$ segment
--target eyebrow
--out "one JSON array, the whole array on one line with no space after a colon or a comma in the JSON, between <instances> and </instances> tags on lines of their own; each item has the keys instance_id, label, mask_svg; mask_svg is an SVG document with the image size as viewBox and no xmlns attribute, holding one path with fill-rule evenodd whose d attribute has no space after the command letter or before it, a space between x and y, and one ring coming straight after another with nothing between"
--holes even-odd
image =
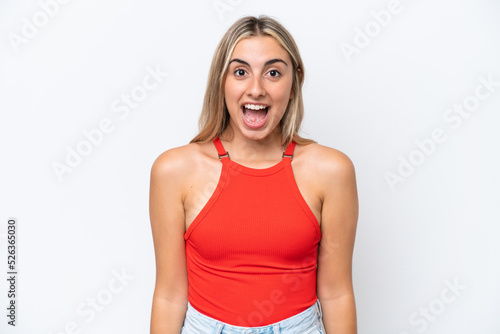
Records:
<instances>
[{"instance_id":1,"label":"eyebrow","mask_svg":"<svg viewBox=\"0 0 500 334\"><path fill-rule=\"evenodd\" d=\"M281 62L287 66L289 65L283 60L278 58L274 58L276 59L272 59L265 62L264 66L267 66L273 64L277 62ZM245 65L250 67L250 63L249 65L246 61L236 58L234 59L233 59L228 63L228 67L232 62L237 62Z\"/></svg>"}]
</instances>

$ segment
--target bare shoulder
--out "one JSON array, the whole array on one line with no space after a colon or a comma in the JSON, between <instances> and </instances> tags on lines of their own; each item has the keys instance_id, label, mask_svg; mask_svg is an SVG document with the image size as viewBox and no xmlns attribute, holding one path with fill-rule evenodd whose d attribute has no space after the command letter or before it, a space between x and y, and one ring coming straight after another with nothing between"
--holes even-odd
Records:
<instances>
[{"instance_id":1,"label":"bare shoulder","mask_svg":"<svg viewBox=\"0 0 500 334\"><path fill-rule=\"evenodd\" d=\"M181 175L188 174L206 159L213 158L211 153L207 144L190 143L189 144L167 150L159 155L154 162L151 169L152 174L167 176L170 175Z\"/></svg>"},{"instance_id":2,"label":"bare shoulder","mask_svg":"<svg viewBox=\"0 0 500 334\"><path fill-rule=\"evenodd\" d=\"M348 156L340 150L315 143L304 145L297 145L297 159L310 171L314 171L317 176L324 180L351 178L354 176L355 172L354 164Z\"/></svg>"},{"instance_id":3,"label":"bare shoulder","mask_svg":"<svg viewBox=\"0 0 500 334\"><path fill-rule=\"evenodd\" d=\"M357 189L354 165L351 159L343 151L315 143L304 145L297 145L295 149L294 156L292 163L295 178L303 195L310 206L317 216L321 226L327 221L331 221L328 214L331 208L336 207L335 212L341 212L340 206L345 205L346 201L355 201Z\"/></svg>"}]
</instances>

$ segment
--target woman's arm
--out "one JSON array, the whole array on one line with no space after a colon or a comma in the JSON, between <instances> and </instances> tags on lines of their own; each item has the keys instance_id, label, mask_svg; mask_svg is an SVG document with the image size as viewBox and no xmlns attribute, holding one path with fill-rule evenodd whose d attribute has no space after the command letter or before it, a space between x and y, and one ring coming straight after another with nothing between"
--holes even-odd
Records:
<instances>
[{"instance_id":1,"label":"woman's arm","mask_svg":"<svg viewBox=\"0 0 500 334\"><path fill-rule=\"evenodd\" d=\"M323 180L322 195L323 202L321 216L321 223L322 239L319 246L317 281L317 292L322 308L324 325L327 334L357 334L357 329L355 301L352 282L352 259L358 215L358 201L355 171L352 161L343 153L336 150L325 148L324 158L318 167Z\"/></svg>"},{"instance_id":2,"label":"woman's arm","mask_svg":"<svg viewBox=\"0 0 500 334\"><path fill-rule=\"evenodd\" d=\"M150 216L156 260L156 282L153 297L151 319L151 334L179 334L184 321L187 308L188 285L186 265L185 244L184 238L185 226L182 185L183 176L181 158L177 148L164 153L157 158L152 167L150 186Z\"/></svg>"}]
</instances>

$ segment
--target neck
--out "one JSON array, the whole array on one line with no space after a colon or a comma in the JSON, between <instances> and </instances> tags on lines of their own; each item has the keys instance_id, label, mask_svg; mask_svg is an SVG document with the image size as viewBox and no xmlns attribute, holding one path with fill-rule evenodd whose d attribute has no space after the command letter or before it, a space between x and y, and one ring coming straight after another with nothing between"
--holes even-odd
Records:
<instances>
[{"instance_id":1,"label":"neck","mask_svg":"<svg viewBox=\"0 0 500 334\"><path fill-rule=\"evenodd\" d=\"M240 131L234 131L232 127L229 125L223 133L220 138L223 142L226 149L230 154L232 160L244 162L253 162L274 161L281 159L283 150L281 132L279 126L271 133L267 136L261 139L255 139L244 136Z\"/></svg>"}]
</instances>

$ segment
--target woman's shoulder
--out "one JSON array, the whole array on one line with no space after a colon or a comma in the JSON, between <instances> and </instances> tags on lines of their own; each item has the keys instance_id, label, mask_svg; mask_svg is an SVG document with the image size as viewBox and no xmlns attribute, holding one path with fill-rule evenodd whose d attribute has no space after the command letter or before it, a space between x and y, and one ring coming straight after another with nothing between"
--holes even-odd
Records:
<instances>
[{"instance_id":1,"label":"woman's shoulder","mask_svg":"<svg viewBox=\"0 0 500 334\"><path fill-rule=\"evenodd\" d=\"M293 171L297 181L307 186L310 192L317 195L321 200L322 204L326 198L331 198L336 194L340 194L355 187L356 179L354 165L351 159L343 152L337 149L315 143L301 145L296 145L294 156L292 160Z\"/></svg>"},{"instance_id":2,"label":"woman's shoulder","mask_svg":"<svg viewBox=\"0 0 500 334\"><path fill-rule=\"evenodd\" d=\"M153 163L151 171L163 174L170 174L174 173L178 175L180 173L185 174L189 173L204 163L208 162L217 156L212 153L216 152L211 143L190 143L185 145L168 149L160 154Z\"/></svg>"},{"instance_id":3,"label":"woman's shoulder","mask_svg":"<svg viewBox=\"0 0 500 334\"><path fill-rule=\"evenodd\" d=\"M301 145L297 144L295 149L297 153L293 155L301 161L311 166L316 166L322 169L329 170L337 170L354 169L354 164L347 154L337 149L316 143L311 143L309 144Z\"/></svg>"},{"instance_id":4,"label":"woman's shoulder","mask_svg":"<svg viewBox=\"0 0 500 334\"><path fill-rule=\"evenodd\" d=\"M319 193L324 197L336 189L345 189L355 184L356 174L353 162L345 153L337 149L315 143L296 146L296 156L293 158L297 175L306 175L309 183L315 185Z\"/></svg>"}]
</instances>

